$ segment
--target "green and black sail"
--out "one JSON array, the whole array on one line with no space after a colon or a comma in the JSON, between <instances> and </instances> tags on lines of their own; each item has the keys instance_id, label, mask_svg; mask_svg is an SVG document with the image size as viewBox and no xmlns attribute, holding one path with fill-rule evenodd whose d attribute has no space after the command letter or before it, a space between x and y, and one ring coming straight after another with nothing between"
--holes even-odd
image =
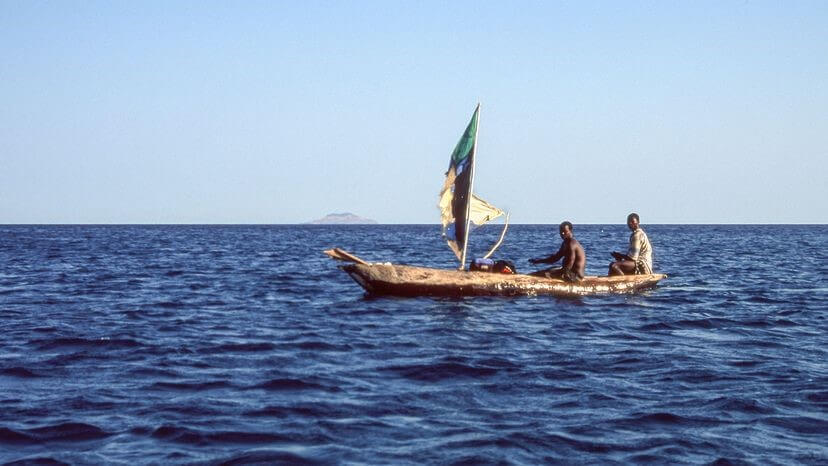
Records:
<instances>
[{"instance_id":1,"label":"green and black sail","mask_svg":"<svg viewBox=\"0 0 828 466\"><path fill-rule=\"evenodd\" d=\"M473 194L474 164L476 149L480 105L478 104L466 129L452 152L451 158L444 185L441 191L439 204L443 235L448 244L461 262L461 267L465 266L466 252L470 222L476 225L481 225L502 215L503 211L489 204Z\"/></svg>"}]
</instances>

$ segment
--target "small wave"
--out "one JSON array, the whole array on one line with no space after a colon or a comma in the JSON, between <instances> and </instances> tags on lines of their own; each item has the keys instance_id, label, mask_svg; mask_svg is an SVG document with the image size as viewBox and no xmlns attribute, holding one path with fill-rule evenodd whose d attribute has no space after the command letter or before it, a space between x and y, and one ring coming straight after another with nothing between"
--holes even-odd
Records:
<instances>
[{"instance_id":1,"label":"small wave","mask_svg":"<svg viewBox=\"0 0 828 466\"><path fill-rule=\"evenodd\" d=\"M582 379L586 377L584 373L576 371L563 369L548 369L540 372L540 376L548 380L573 380Z\"/></svg>"},{"instance_id":2,"label":"small wave","mask_svg":"<svg viewBox=\"0 0 828 466\"><path fill-rule=\"evenodd\" d=\"M750 464L740 460L732 460L722 457L720 457L715 460L707 464L711 466L731 466L735 465Z\"/></svg>"},{"instance_id":3,"label":"small wave","mask_svg":"<svg viewBox=\"0 0 828 466\"><path fill-rule=\"evenodd\" d=\"M118 403L106 400L102 401L94 399L90 399L83 396L71 398L65 400L65 406L72 409L87 412L91 410L108 410L120 405Z\"/></svg>"},{"instance_id":4,"label":"small wave","mask_svg":"<svg viewBox=\"0 0 828 466\"><path fill-rule=\"evenodd\" d=\"M108 437L112 435L96 426L82 423L71 423L71 422L18 431L4 427L0 427L0 443L23 444L32 444L56 441L81 441L94 440Z\"/></svg>"},{"instance_id":5,"label":"small wave","mask_svg":"<svg viewBox=\"0 0 828 466\"><path fill-rule=\"evenodd\" d=\"M770 298L762 296L752 296L747 299L747 301L755 303L767 304L784 303L786 302L784 301Z\"/></svg>"},{"instance_id":6,"label":"small wave","mask_svg":"<svg viewBox=\"0 0 828 466\"><path fill-rule=\"evenodd\" d=\"M824 404L828 403L828 391L821 391L819 392L813 392L806 395L805 398L809 401L817 403Z\"/></svg>"},{"instance_id":7,"label":"small wave","mask_svg":"<svg viewBox=\"0 0 828 466\"><path fill-rule=\"evenodd\" d=\"M514 363L508 359L499 357L494 357L492 358L487 358L477 361L477 364L488 367L496 368L502 370L517 370L522 369L522 366Z\"/></svg>"},{"instance_id":8,"label":"small wave","mask_svg":"<svg viewBox=\"0 0 828 466\"><path fill-rule=\"evenodd\" d=\"M765 349L774 348L784 348L784 345L775 341L764 339L748 339L750 340L745 340L741 343L746 346L751 346Z\"/></svg>"},{"instance_id":9,"label":"small wave","mask_svg":"<svg viewBox=\"0 0 828 466\"><path fill-rule=\"evenodd\" d=\"M4 464L3 466L68 466L69 464L54 459L50 457L31 457L21 459Z\"/></svg>"},{"instance_id":10,"label":"small wave","mask_svg":"<svg viewBox=\"0 0 828 466\"><path fill-rule=\"evenodd\" d=\"M243 465L256 464L295 464L299 465L308 464L318 464L318 461L306 458L291 452L275 451L255 451L235 455L229 458L214 463L223 466Z\"/></svg>"},{"instance_id":11,"label":"small wave","mask_svg":"<svg viewBox=\"0 0 828 466\"><path fill-rule=\"evenodd\" d=\"M197 291L205 289L210 287L210 284L198 282L194 283L190 283L188 286L189 289L193 291Z\"/></svg>"},{"instance_id":12,"label":"small wave","mask_svg":"<svg viewBox=\"0 0 828 466\"><path fill-rule=\"evenodd\" d=\"M217 346L209 349L210 352L247 352L270 351L276 348L275 344L267 343L242 343L238 344L226 344Z\"/></svg>"},{"instance_id":13,"label":"small wave","mask_svg":"<svg viewBox=\"0 0 828 466\"><path fill-rule=\"evenodd\" d=\"M613 370L617 370L627 368L631 368L645 362L645 360L640 358L632 357L626 357L612 361Z\"/></svg>"},{"instance_id":14,"label":"small wave","mask_svg":"<svg viewBox=\"0 0 828 466\"><path fill-rule=\"evenodd\" d=\"M58 331L57 327L48 326L50 327L37 327L32 329L32 331L43 333L53 333Z\"/></svg>"},{"instance_id":15,"label":"small wave","mask_svg":"<svg viewBox=\"0 0 828 466\"><path fill-rule=\"evenodd\" d=\"M608 453L615 449L613 445L605 443L593 442L579 440L562 434L552 434L547 437L547 440L553 444L556 443L562 443L577 450L592 453Z\"/></svg>"},{"instance_id":16,"label":"small wave","mask_svg":"<svg viewBox=\"0 0 828 466\"><path fill-rule=\"evenodd\" d=\"M219 416L227 413L215 404L211 403L191 402L184 403L178 402L171 402L164 404L156 404L154 408L157 412L172 413L182 414L188 417L210 417Z\"/></svg>"},{"instance_id":17,"label":"small wave","mask_svg":"<svg viewBox=\"0 0 828 466\"><path fill-rule=\"evenodd\" d=\"M130 319L137 320L143 318L143 312L139 310L134 309L130 309L122 312L124 316L125 317Z\"/></svg>"},{"instance_id":18,"label":"small wave","mask_svg":"<svg viewBox=\"0 0 828 466\"><path fill-rule=\"evenodd\" d=\"M181 427L169 425L163 425L152 432L151 436L155 438L182 443L199 444L204 442L204 437L200 432L193 430Z\"/></svg>"},{"instance_id":19,"label":"small wave","mask_svg":"<svg viewBox=\"0 0 828 466\"><path fill-rule=\"evenodd\" d=\"M712 319L696 319L694 320L680 320L675 322L675 325L680 328L687 329L712 329L716 327Z\"/></svg>"},{"instance_id":20,"label":"small wave","mask_svg":"<svg viewBox=\"0 0 828 466\"><path fill-rule=\"evenodd\" d=\"M158 382L154 383L149 387L152 389L189 391L197 391L217 389L232 387L232 384L226 381L208 381L210 382L194 383L188 383L182 382L178 383L172 382Z\"/></svg>"},{"instance_id":21,"label":"small wave","mask_svg":"<svg viewBox=\"0 0 828 466\"><path fill-rule=\"evenodd\" d=\"M0 370L0 375L10 376L14 377L25 378L38 378L43 376L33 372L29 370L24 367L12 367Z\"/></svg>"},{"instance_id":22,"label":"small wave","mask_svg":"<svg viewBox=\"0 0 828 466\"><path fill-rule=\"evenodd\" d=\"M762 419L761 422L802 434L807 434L824 435L828 430L828 421L818 418L799 416L794 417L771 417Z\"/></svg>"},{"instance_id":23,"label":"small wave","mask_svg":"<svg viewBox=\"0 0 828 466\"><path fill-rule=\"evenodd\" d=\"M166 369L162 369L155 367L139 367L137 368L130 369L127 373L134 376L149 377L163 377L174 378L181 377L179 373L172 370Z\"/></svg>"},{"instance_id":24,"label":"small wave","mask_svg":"<svg viewBox=\"0 0 828 466\"><path fill-rule=\"evenodd\" d=\"M294 415L293 410L289 407L269 406L261 409L245 411L243 415L251 417L267 417L284 418L288 418Z\"/></svg>"},{"instance_id":25,"label":"small wave","mask_svg":"<svg viewBox=\"0 0 828 466\"><path fill-rule=\"evenodd\" d=\"M646 324L638 327L637 329L643 331L650 331L669 330L673 330L678 328L674 326L664 322L660 322L658 323Z\"/></svg>"},{"instance_id":26,"label":"small wave","mask_svg":"<svg viewBox=\"0 0 828 466\"><path fill-rule=\"evenodd\" d=\"M694 384L705 384L713 382L721 382L741 380L740 376L734 375L733 371L723 372L700 369L687 369L683 370L676 370L671 375L671 379Z\"/></svg>"},{"instance_id":27,"label":"small wave","mask_svg":"<svg viewBox=\"0 0 828 466\"><path fill-rule=\"evenodd\" d=\"M253 432L231 431L225 431L221 432L210 432L207 436L208 441L215 443L219 442L224 443L234 443L238 444L257 443L289 442L294 440L292 436L267 432Z\"/></svg>"},{"instance_id":28,"label":"small wave","mask_svg":"<svg viewBox=\"0 0 828 466\"><path fill-rule=\"evenodd\" d=\"M32 343L38 344L39 350L46 350L63 348L68 347L94 347L117 348L134 348L143 346L141 343L131 339L114 339L106 337L97 339L77 338L60 338L40 340L34 340Z\"/></svg>"},{"instance_id":29,"label":"small wave","mask_svg":"<svg viewBox=\"0 0 828 466\"><path fill-rule=\"evenodd\" d=\"M146 426L137 426L130 429L129 428L129 433L139 436L150 435L153 431L152 429Z\"/></svg>"},{"instance_id":30,"label":"small wave","mask_svg":"<svg viewBox=\"0 0 828 466\"><path fill-rule=\"evenodd\" d=\"M651 464L657 464L661 462L665 462L665 458L652 454L640 454L631 456L627 459L633 463L638 464L648 463Z\"/></svg>"},{"instance_id":31,"label":"small wave","mask_svg":"<svg viewBox=\"0 0 828 466\"><path fill-rule=\"evenodd\" d=\"M739 322L739 324L747 327L758 328L766 328L771 326L774 324L768 320L747 320Z\"/></svg>"},{"instance_id":32,"label":"small wave","mask_svg":"<svg viewBox=\"0 0 828 466\"><path fill-rule=\"evenodd\" d=\"M163 301L155 303L155 305L162 308L171 309L177 309L182 308L186 305L184 303L176 301Z\"/></svg>"},{"instance_id":33,"label":"small wave","mask_svg":"<svg viewBox=\"0 0 828 466\"><path fill-rule=\"evenodd\" d=\"M113 434L104 431L98 427L93 425L82 423L72 423L70 422L28 430L28 432L37 438L42 441L81 441L98 439L108 437Z\"/></svg>"},{"instance_id":34,"label":"small wave","mask_svg":"<svg viewBox=\"0 0 828 466\"><path fill-rule=\"evenodd\" d=\"M494 376L498 373L498 369L487 367L479 367L453 362L442 363L423 365L399 366L391 366L383 370L395 373L405 378L421 381L430 382L454 378L481 378Z\"/></svg>"},{"instance_id":35,"label":"small wave","mask_svg":"<svg viewBox=\"0 0 828 466\"><path fill-rule=\"evenodd\" d=\"M0 427L0 443L12 444L35 443L38 441L33 437L24 433L17 431L4 427Z\"/></svg>"},{"instance_id":36,"label":"small wave","mask_svg":"<svg viewBox=\"0 0 828 466\"><path fill-rule=\"evenodd\" d=\"M152 432L151 436L156 438L174 442L198 445L205 444L225 443L246 444L288 442L294 440L293 437L281 434L266 432L219 431L204 431L171 425L163 425Z\"/></svg>"},{"instance_id":37,"label":"small wave","mask_svg":"<svg viewBox=\"0 0 828 466\"><path fill-rule=\"evenodd\" d=\"M658 412L660 413L655 413L643 415L632 419L634 422L649 423L678 424L685 420L681 417L670 413L662 412Z\"/></svg>"},{"instance_id":38,"label":"small wave","mask_svg":"<svg viewBox=\"0 0 828 466\"><path fill-rule=\"evenodd\" d=\"M277 378L249 387L252 389L261 389L275 391L310 390L339 391L341 390L336 387L329 387L319 384L310 382L306 382L302 380L289 378Z\"/></svg>"},{"instance_id":39,"label":"small wave","mask_svg":"<svg viewBox=\"0 0 828 466\"><path fill-rule=\"evenodd\" d=\"M714 410L729 412L739 412L749 414L770 414L776 411L761 404L756 400L752 399L731 398L727 397L722 397L713 400L707 405Z\"/></svg>"},{"instance_id":40,"label":"small wave","mask_svg":"<svg viewBox=\"0 0 828 466\"><path fill-rule=\"evenodd\" d=\"M613 338L628 341L641 341L645 339L637 335L631 333L625 332L618 332L620 333L615 333L607 335L609 338Z\"/></svg>"},{"instance_id":41,"label":"small wave","mask_svg":"<svg viewBox=\"0 0 828 466\"><path fill-rule=\"evenodd\" d=\"M83 360L94 356L88 351L84 350L65 354L60 354L54 357L49 359L44 362L44 366L53 367L62 367L74 362Z\"/></svg>"},{"instance_id":42,"label":"small wave","mask_svg":"<svg viewBox=\"0 0 828 466\"><path fill-rule=\"evenodd\" d=\"M553 403L553 406L557 409L569 409L581 407L585 404L580 402L574 401L562 401ZM574 392L576 390L570 390L570 392Z\"/></svg>"},{"instance_id":43,"label":"small wave","mask_svg":"<svg viewBox=\"0 0 828 466\"><path fill-rule=\"evenodd\" d=\"M261 409L247 411L242 414L252 417L267 417L284 418L303 417L312 419L327 418L333 418L354 415L358 410L345 410L340 407L333 406L328 404L312 403L314 404L295 406L268 406Z\"/></svg>"},{"instance_id":44,"label":"small wave","mask_svg":"<svg viewBox=\"0 0 828 466\"><path fill-rule=\"evenodd\" d=\"M714 318L704 318L700 319L689 319L674 321L674 325L683 329L705 329L705 330L724 327L733 324L734 322L728 319Z\"/></svg>"},{"instance_id":45,"label":"small wave","mask_svg":"<svg viewBox=\"0 0 828 466\"><path fill-rule=\"evenodd\" d=\"M654 426L659 425L663 426L702 427L709 427L718 425L724 422L713 418L697 417L688 417L682 416L668 412L656 412L654 413L640 414L622 418L611 421L613 425L638 429L647 426Z\"/></svg>"},{"instance_id":46,"label":"small wave","mask_svg":"<svg viewBox=\"0 0 828 466\"><path fill-rule=\"evenodd\" d=\"M486 435L480 435L472 437L466 437L456 440L452 439L438 446L442 449L458 451L467 450L480 450L485 449L488 447L494 447L507 448L514 445L503 437L497 437Z\"/></svg>"},{"instance_id":47,"label":"small wave","mask_svg":"<svg viewBox=\"0 0 828 466\"><path fill-rule=\"evenodd\" d=\"M794 321L793 321L786 319L778 319L774 322L776 326L785 327L789 327L800 326L800 324Z\"/></svg>"},{"instance_id":48,"label":"small wave","mask_svg":"<svg viewBox=\"0 0 828 466\"><path fill-rule=\"evenodd\" d=\"M759 365L763 363L765 361L751 360L736 360L738 361L734 361L728 362L728 364L734 367L754 367Z\"/></svg>"},{"instance_id":49,"label":"small wave","mask_svg":"<svg viewBox=\"0 0 828 466\"><path fill-rule=\"evenodd\" d=\"M320 341L307 341L292 345L300 349L306 350L325 351L339 351L341 352L348 351L352 348L348 345L344 344L340 345L336 345Z\"/></svg>"},{"instance_id":50,"label":"small wave","mask_svg":"<svg viewBox=\"0 0 828 466\"><path fill-rule=\"evenodd\" d=\"M493 462L491 457L478 454L472 454L470 455L461 456L450 463L447 463L452 466L474 466L484 464L490 464Z\"/></svg>"}]
</instances>

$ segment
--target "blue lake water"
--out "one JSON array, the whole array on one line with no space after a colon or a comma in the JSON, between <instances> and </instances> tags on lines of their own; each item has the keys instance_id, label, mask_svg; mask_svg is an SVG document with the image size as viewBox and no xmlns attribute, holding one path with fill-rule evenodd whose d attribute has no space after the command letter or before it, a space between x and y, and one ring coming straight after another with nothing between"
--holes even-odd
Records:
<instances>
[{"instance_id":1,"label":"blue lake water","mask_svg":"<svg viewBox=\"0 0 828 466\"><path fill-rule=\"evenodd\" d=\"M27 460L33 464L145 463L226 464L271 463L490 464L671 462L686 463L827 464L828 453L828 226L644 226L653 244L656 270L670 275L657 289L640 294L561 299L550 297L440 299L370 297L320 251L337 245L368 260L446 267L457 264L434 225L324 226L0 226L0 463ZM512 259L521 271L532 270L526 259L554 252L559 244L556 225L513 225L497 257ZM575 233L588 253L587 273L604 275L611 250L624 251L629 234L624 225L575 225ZM472 255L483 253L500 232L493 226L474 233Z\"/></svg>"}]
</instances>

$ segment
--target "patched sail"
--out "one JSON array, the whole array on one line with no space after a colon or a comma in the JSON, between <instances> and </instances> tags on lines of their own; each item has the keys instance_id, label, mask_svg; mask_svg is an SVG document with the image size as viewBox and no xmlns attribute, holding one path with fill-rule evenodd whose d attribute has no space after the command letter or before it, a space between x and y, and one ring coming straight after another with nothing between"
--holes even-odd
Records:
<instances>
[{"instance_id":1,"label":"patched sail","mask_svg":"<svg viewBox=\"0 0 828 466\"><path fill-rule=\"evenodd\" d=\"M466 129L453 151L443 187L440 194L439 207L441 211L441 220L443 236L463 266L465 261L465 253L468 236L469 222L479 226L504 214L501 210L476 196L472 194L473 177L480 106L478 105Z\"/></svg>"},{"instance_id":2,"label":"patched sail","mask_svg":"<svg viewBox=\"0 0 828 466\"><path fill-rule=\"evenodd\" d=\"M472 194L472 200L469 209L469 220L473 223L478 226L482 225L501 216L506 212L492 205L486 201L480 198L476 195Z\"/></svg>"}]
</instances>

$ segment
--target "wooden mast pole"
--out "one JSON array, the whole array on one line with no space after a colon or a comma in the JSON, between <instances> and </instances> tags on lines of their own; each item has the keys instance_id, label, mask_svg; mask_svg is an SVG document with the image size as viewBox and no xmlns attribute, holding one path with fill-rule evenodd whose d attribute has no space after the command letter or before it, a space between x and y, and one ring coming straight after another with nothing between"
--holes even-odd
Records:
<instances>
[{"instance_id":1,"label":"wooden mast pole","mask_svg":"<svg viewBox=\"0 0 828 466\"><path fill-rule=\"evenodd\" d=\"M458 269L462 271L465 267L469 233L470 220L469 216L473 193L474 171L474 167L476 160L477 141L478 137L480 118L480 109L481 105L479 101L475 111L477 116L471 162L469 169L471 170L470 174L469 191L467 195L467 200L465 220L464 239L460 265Z\"/></svg>"}]
</instances>

